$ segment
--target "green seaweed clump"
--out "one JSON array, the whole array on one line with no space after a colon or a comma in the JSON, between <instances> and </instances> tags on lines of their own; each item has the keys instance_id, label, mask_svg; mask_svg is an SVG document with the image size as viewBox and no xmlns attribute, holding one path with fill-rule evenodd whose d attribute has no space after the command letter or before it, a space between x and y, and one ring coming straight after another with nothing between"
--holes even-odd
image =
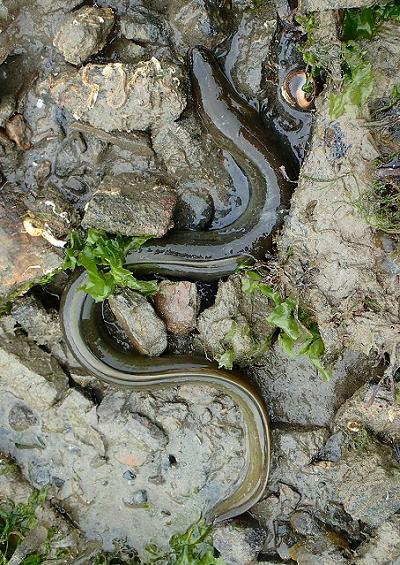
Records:
<instances>
[{"instance_id":1,"label":"green seaweed clump","mask_svg":"<svg viewBox=\"0 0 400 565\"><path fill-rule=\"evenodd\" d=\"M292 357L303 356L307 357L325 380L329 380L331 373L322 363L325 347L317 324L310 314L303 309L299 308L298 301L289 297L283 298L280 292L265 282L266 272L262 269L246 269L242 279L242 288L244 292L249 293L259 292L268 297L274 305L274 309L266 318L267 323L277 328L278 334L278 341L284 350Z\"/></svg>"},{"instance_id":2,"label":"green seaweed clump","mask_svg":"<svg viewBox=\"0 0 400 565\"><path fill-rule=\"evenodd\" d=\"M136 279L132 273L124 265L126 254L132 249L136 250L147 241L149 237L127 237L118 235L113 237L101 230L90 228L84 238L78 231L72 232L69 237L69 244L66 250L64 268L73 270L77 267L84 267L88 275L88 281L81 289L93 297L96 302L101 302L111 296L117 286L126 287L139 292L146 296L154 294L157 290L157 284L155 280L145 281Z\"/></svg>"}]
</instances>

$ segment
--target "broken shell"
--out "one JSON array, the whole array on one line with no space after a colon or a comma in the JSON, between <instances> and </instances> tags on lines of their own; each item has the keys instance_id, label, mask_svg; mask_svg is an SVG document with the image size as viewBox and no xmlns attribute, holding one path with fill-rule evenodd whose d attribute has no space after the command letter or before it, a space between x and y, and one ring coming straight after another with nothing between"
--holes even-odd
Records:
<instances>
[{"instance_id":1,"label":"broken shell","mask_svg":"<svg viewBox=\"0 0 400 565\"><path fill-rule=\"evenodd\" d=\"M282 88L282 96L291 106L295 106L302 110L306 110L312 107L315 96L316 87L314 79L306 74L304 69L297 69L288 73L288 74L285 78ZM312 94L306 93L303 89L303 87L307 82L311 82L313 90Z\"/></svg>"},{"instance_id":2,"label":"broken shell","mask_svg":"<svg viewBox=\"0 0 400 565\"><path fill-rule=\"evenodd\" d=\"M353 421L348 421L347 424L347 428L349 432L356 433L360 432L362 428L362 426L359 422Z\"/></svg>"},{"instance_id":3,"label":"broken shell","mask_svg":"<svg viewBox=\"0 0 400 565\"><path fill-rule=\"evenodd\" d=\"M30 218L25 218L23 221L23 225L25 230L29 235L33 237L37 237L41 236L52 245L56 247L65 247L67 243L66 241L55 238L51 233L47 231L42 228L35 227L32 222Z\"/></svg>"}]
</instances>

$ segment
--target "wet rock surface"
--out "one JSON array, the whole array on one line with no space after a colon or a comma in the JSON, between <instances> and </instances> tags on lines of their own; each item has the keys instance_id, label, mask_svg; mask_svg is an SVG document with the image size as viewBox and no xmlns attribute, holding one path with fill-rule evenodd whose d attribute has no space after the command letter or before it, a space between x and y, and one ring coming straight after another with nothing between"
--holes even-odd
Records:
<instances>
[{"instance_id":1,"label":"wet rock surface","mask_svg":"<svg viewBox=\"0 0 400 565\"><path fill-rule=\"evenodd\" d=\"M195 283L188 281L173 282L171 281L161 281L158 292L153 299L154 305L158 313L165 323L168 331L177 335L187 335L195 328L197 315L200 308L200 300Z\"/></svg>"},{"instance_id":2,"label":"wet rock surface","mask_svg":"<svg viewBox=\"0 0 400 565\"><path fill-rule=\"evenodd\" d=\"M125 332L130 342L141 354L149 356L157 356L164 352L167 346L167 334L165 324L156 314L150 303L140 294L125 288L124 290L110 297L108 303L113 313L119 324Z\"/></svg>"},{"instance_id":3,"label":"wet rock surface","mask_svg":"<svg viewBox=\"0 0 400 565\"><path fill-rule=\"evenodd\" d=\"M59 30L54 38L54 45L63 55L66 61L75 65L80 65L92 55L98 52L105 46L107 38L114 24L114 15L112 9L105 9L87 6L76 11L70 14Z\"/></svg>"},{"instance_id":4,"label":"wet rock surface","mask_svg":"<svg viewBox=\"0 0 400 565\"><path fill-rule=\"evenodd\" d=\"M262 357L265 352L265 345L276 330L264 320L272 308L266 296L260 295L243 293L241 276L232 276L225 282L220 283L216 297L215 304L201 313L198 319L198 329L204 350L213 357L218 359L226 350L233 349L234 359L238 364L249 365L251 360Z\"/></svg>"},{"instance_id":5,"label":"wet rock surface","mask_svg":"<svg viewBox=\"0 0 400 565\"><path fill-rule=\"evenodd\" d=\"M32 237L25 232L23 226L23 220L26 210L20 195L10 187L3 187L0 196L0 243L2 251L0 257L0 271L1 297L5 298L9 293L40 278L61 266L63 257L43 239L39 237Z\"/></svg>"},{"instance_id":6,"label":"wet rock surface","mask_svg":"<svg viewBox=\"0 0 400 565\"><path fill-rule=\"evenodd\" d=\"M122 174L114 177L105 177L98 190L88 204L81 224L85 227L94 227L112 233L130 236L137 235L142 235L161 237L173 226L172 216L176 201L175 192L156 177L142 177L126 174Z\"/></svg>"},{"instance_id":7,"label":"wet rock surface","mask_svg":"<svg viewBox=\"0 0 400 565\"><path fill-rule=\"evenodd\" d=\"M161 122L169 122L177 119L186 106L186 99L178 68L170 64L161 64L157 59L153 58L135 66L119 63L111 63L104 65L88 64L78 71L69 71L53 80L50 87L54 101L61 107L66 109L76 118L108 132L115 130L123 131L140 130L147 130Z\"/></svg>"},{"instance_id":8,"label":"wet rock surface","mask_svg":"<svg viewBox=\"0 0 400 565\"><path fill-rule=\"evenodd\" d=\"M239 565L252 562L256 559L262 547L265 535L264 531L255 520L245 516L222 524L214 530L213 537L214 546L220 553L227 565Z\"/></svg>"}]
</instances>

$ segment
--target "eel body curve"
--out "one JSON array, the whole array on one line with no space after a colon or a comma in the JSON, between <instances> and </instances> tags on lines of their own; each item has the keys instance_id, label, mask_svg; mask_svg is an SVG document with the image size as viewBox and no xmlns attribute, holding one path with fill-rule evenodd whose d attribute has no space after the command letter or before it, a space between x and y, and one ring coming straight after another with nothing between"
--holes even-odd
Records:
<instances>
[{"instance_id":1,"label":"eel body curve","mask_svg":"<svg viewBox=\"0 0 400 565\"><path fill-rule=\"evenodd\" d=\"M260 125L258 113L235 92L221 70L212 53L202 47L195 47L190 53L193 96L196 108L205 126L219 146L229 151L247 176L251 188L248 206L241 217L225 228L200 232L188 231L174 232L143 247L140 251L129 253L125 265L136 272L147 272L199 280L216 279L234 272L239 264L247 259L262 258L269 248L273 229L280 224L280 212L288 203L291 188L286 176L291 174L290 163L285 163L284 152L270 140ZM182 356L165 356L150 358L119 350L112 341L104 325L101 306L79 288L86 282L86 273L79 273L71 278L64 292L61 305L61 322L67 343L80 364L97 377L110 383L132 387L150 389L175 386L184 383L205 384L224 391L237 403L245 418L245 435L248 460L247 469L231 494L209 511L208 518L221 520L241 514L248 509L261 497L267 481L270 459L270 434L267 409L259 392L237 373L220 369L202 357Z\"/></svg>"}]
</instances>

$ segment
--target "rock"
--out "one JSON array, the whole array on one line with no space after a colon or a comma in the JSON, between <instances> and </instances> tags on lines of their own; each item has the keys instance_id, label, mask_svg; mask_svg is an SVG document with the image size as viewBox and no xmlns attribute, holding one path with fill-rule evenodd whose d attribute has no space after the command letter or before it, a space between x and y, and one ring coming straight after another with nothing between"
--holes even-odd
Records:
<instances>
[{"instance_id":1,"label":"rock","mask_svg":"<svg viewBox=\"0 0 400 565\"><path fill-rule=\"evenodd\" d=\"M281 483L287 484L301 495L301 505L316 507L328 523L339 504L353 521L359 521L376 528L400 508L400 471L394 460L392 450L371 440L368 446L362 449L350 449L336 462L318 460L318 455L327 440L328 432L322 429L305 432L291 429L273 431L274 455L272 459L271 473L267 492L275 493ZM346 530L351 531L351 523ZM380 485L385 485L383 491Z\"/></svg>"},{"instance_id":2,"label":"rock","mask_svg":"<svg viewBox=\"0 0 400 565\"><path fill-rule=\"evenodd\" d=\"M161 355L167 347L167 333L164 323L156 314L153 308L147 300L141 295L128 289L124 289L119 293L114 295L109 298L108 302L112 311L118 322L126 333L131 343L142 355L155 356Z\"/></svg>"},{"instance_id":3,"label":"rock","mask_svg":"<svg viewBox=\"0 0 400 565\"><path fill-rule=\"evenodd\" d=\"M321 460L326 461L331 461L335 462L339 460L342 456L345 442L345 434L342 432L338 432L331 435L327 440L325 444L319 452L317 457Z\"/></svg>"},{"instance_id":4,"label":"rock","mask_svg":"<svg viewBox=\"0 0 400 565\"><path fill-rule=\"evenodd\" d=\"M163 159L169 175L170 180L176 188L178 195L177 222L182 227L193 229L204 229L212 223L214 227L220 225L226 225L232 221L232 214L240 214L246 203L246 195L237 194L233 185L226 155L200 127L197 121L193 117L181 120L177 123L164 124L152 132L153 147L158 156Z\"/></svg>"},{"instance_id":5,"label":"rock","mask_svg":"<svg viewBox=\"0 0 400 565\"><path fill-rule=\"evenodd\" d=\"M8 295L28 287L45 275L58 268L62 265L63 257L49 244L44 239L37 237L32 237L23 231L22 221L26 211L21 198L14 185L3 186L0 195L0 282L1 287L0 295L3 299Z\"/></svg>"},{"instance_id":6,"label":"rock","mask_svg":"<svg viewBox=\"0 0 400 565\"><path fill-rule=\"evenodd\" d=\"M333 425L335 429L341 429L347 431L347 427L350 422L354 422L380 436L394 443L400 443L400 407L397 403L393 402L392 392L381 386L376 394L375 385L366 384L356 391L354 395L350 398L340 407L335 416Z\"/></svg>"},{"instance_id":7,"label":"rock","mask_svg":"<svg viewBox=\"0 0 400 565\"><path fill-rule=\"evenodd\" d=\"M33 296L25 296L14 302L11 311L11 316L15 321L27 334L29 338L37 343L41 346L60 343L62 340L62 334L60 326L58 314L56 311L48 310L41 306Z\"/></svg>"},{"instance_id":8,"label":"rock","mask_svg":"<svg viewBox=\"0 0 400 565\"><path fill-rule=\"evenodd\" d=\"M241 565L252 562L256 559L262 548L265 537L265 533L256 520L252 519L246 515L223 523L215 528L213 532L213 540L214 546L220 553L224 561L228 565Z\"/></svg>"},{"instance_id":9,"label":"rock","mask_svg":"<svg viewBox=\"0 0 400 565\"><path fill-rule=\"evenodd\" d=\"M400 516L396 515L384 523L376 529L371 538L366 541L357 547L354 563L358 565L380 565L384 563L390 563L397 564L400 559Z\"/></svg>"},{"instance_id":10,"label":"rock","mask_svg":"<svg viewBox=\"0 0 400 565\"><path fill-rule=\"evenodd\" d=\"M173 281L161 281L158 292L153 298L154 306L160 317L164 320L167 330L176 335L187 335L194 329L198 312L200 307L200 301L195 283L187 281L171 282Z\"/></svg>"},{"instance_id":11,"label":"rock","mask_svg":"<svg viewBox=\"0 0 400 565\"><path fill-rule=\"evenodd\" d=\"M265 352L265 345L275 329L264 320L272 308L267 298L259 293L247 294L242 291L242 278L239 274L228 278L227 282L221 282L218 289L215 304L201 313L198 319L198 329L202 343L206 351L216 359L227 350L232 349L235 362L243 365L250 364L251 360L262 357Z\"/></svg>"},{"instance_id":12,"label":"rock","mask_svg":"<svg viewBox=\"0 0 400 565\"><path fill-rule=\"evenodd\" d=\"M175 223L176 227L181 229L204 230L210 227L211 224L214 217L214 204L210 194L194 188L193 190L180 190L174 215Z\"/></svg>"},{"instance_id":13,"label":"rock","mask_svg":"<svg viewBox=\"0 0 400 565\"><path fill-rule=\"evenodd\" d=\"M23 403L17 402L10 410L8 418L9 424L12 429L16 431L24 431L38 423L38 419L34 412L27 406Z\"/></svg>"},{"instance_id":14,"label":"rock","mask_svg":"<svg viewBox=\"0 0 400 565\"><path fill-rule=\"evenodd\" d=\"M317 565L321 563L328 565L344 564L348 563L348 557L351 557L350 546L346 539L342 538L334 532L328 530L308 513L303 511L299 511L292 514L290 518L290 523L294 531L305 538L293 545L289 550L289 556L298 563L313 565Z\"/></svg>"},{"instance_id":15,"label":"rock","mask_svg":"<svg viewBox=\"0 0 400 565\"><path fill-rule=\"evenodd\" d=\"M277 344L276 344L266 352L263 365L255 368L252 373L263 393L269 400L273 420L292 424L311 425L326 425L330 423L336 411L345 400L362 384L379 373L375 360L349 350L345 351L332 367L332 376L328 383L321 376L306 357L291 357Z\"/></svg>"},{"instance_id":16,"label":"rock","mask_svg":"<svg viewBox=\"0 0 400 565\"><path fill-rule=\"evenodd\" d=\"M285 271L287 293L299 296L314 314L327 350L335 355L346 347L367 355L373 352L388 353L394 366L398 365L396 355L400 357L399 338L400 328L398 312L400 289L396 272L386 272L388 255L376 241L376 232L354 206L354 202L363 202L371 190L375 166L373 162L378 156L377 149L367 125L370 119L368 105L356 108L350 104L345 106L343 115L332 121L329 108L330 95L336 87L335 82L329 80L323 95L317 98L312 140L300 175L299 184L291 199L291 213L278 244L280 259ZM330 9L338 6L337 2L313 3L314 9L321 10L329 5L329 12L321 12L325 17L323 33L337 38L332 49L332 41L328 47L328 53L335 63L334 76L340 63L337 40L339 32L337 17ZM398 45L398 34L386 33L379 34L379 49L386 60L399 61L400 52L392 46ZM390 72L377 81L374 96L380 96L393 85L395 78ZM370 60L374 76L379 67L381 56L375 56L377 45ZM353 262L355 250L359 250L357 262ZM371 132L377 128L371 123ZM302 8L313 9L311 4ZM329 232L330 238L321 237ZM343 1L342 6L351 4Z\"/></svg>"},{"instance_id":17,"label":"rock","mask_svg":"<svg viewBox=\"0 0 400 565\"><path fill-rule=\"evenodd\" d=\"M168 41L162 29L161 23L156 16L148 11L138 9L128 15L121 18L120 22L121 30L121 34L126 38L142 45L152 44L153 45L167 45Z\"/></svg>"},{"instance_id":18,"label":"rock","mask_svg":"<svg viewBox=\"0 0 400 565\"><path fill-rule=\"evenodd\" d=\"M107 65L89 64L77 71L68 71L53 79L50 87L51 93L56 103L70 112L78 120L86 121L93 126L109 132L115 130L123 131L140 130L147 130L158 124L173 121L179 117L186 105L186 98L177 66L165 63L161 64L157 59L153 58L148 61L142 62L134 66L120 63L111 63Z\"/></svg>"},{"instance_id":19,"label":"rock","mask_svg":"<svg viewBox=\"0 0 400 565\"><path fill-rule=\"evenodd\" d=\"M250 98L260 96L260 92L262 88L263 66L269 55L270 46L273 39L277 24L276 13L276 9L273 3L265 3L257 9L256 16L253 10L245 11L235 34L232 39L231 46L226 58L225 67L227 68L237 90L242 94Z\"/></svg>"},{"instance_id":20,"label":"rock","mask_svg":"<svg viewBox=\"0 0 400 565\"><path fill-rule=\"evenodd\" d=\"M14 95L9 94L1 98L0 103L0 127L4 127L12 114L14 113L16 105L16 101Z\"/></svg>"},{"instance_id":21,"label":"rock","mask_svg":"<svg viewBox=\"0 0 400 565\"><path fill-rule=\"evenodd\" d=\"M31 141L32 133L21 114L15 114L12 118L7 121L5 125L5 130L9 138L14 141L18 148L24 151L30 149L31 145Z\"/></svg>"},{"instance_id":22,"label":"rock","mask_svg":"<svg viewBox=\"0 0 400 565\"><path fill-rule=\"evenodd\" d=\"M116 233L128 236L139 235L162 237L173 225L172 215L176 201L176 196L173 190L161 182L158 177L147 175L140 176L127 174L121 174L114 177L105 177L100 185L98 190L88 204L82 223L85 228L93 227L104 230L110 233Z\"/></svg>"},{"instance_id":23,"label":"rock","mask_svg":"<svg viewBox=\"0 0 400 565\"><path fill-rule=\"evenodd\" d=\"M283 559L283 554L286 549L287 552L287 544L285 538L287 534L287 530L282 531L281 527L284 522L288 522L290 516L297 507L301 499L301 495L286 484L279 484L279 489L278 493L271 494L256 504L251 510L252 515L259 521L265 532L266 538L263 547L264 551L273 553L276 551Z\"/></svg>"},{"instance_id":24,"label":"rock","mask_svg":"<svg viewBox=\"0 0 400 565\"><path fill-rule=\"evenodd\" d=\"M113 56L113 60L116 60L121 63L128 64L136 63L147 58L146 54L147 52L146 48L129 40L125 38L119 38L111 43L110 49L112 49Z\"/></svg>"},{"instance_id":25,"label":"rock","mask_svg":"<svg viewBox=\"0 0 400 565\"><path fill-rule=\"evenodd\" d=\"M339 464L338 471L340 475L337 480L336 486L337 490L337 497L347 513L355 520L360 520L372 527L378 527L400 508L400 471L398 463L393 458L392 451L388 448L372 443L369 449L364 452L352 452L343 460Z\"/></svg>"},{"instance_id":26,"label":"rock","mask_svg":"<svg viewBox=\"0 0 400 565\"><path fill-rule=\"evenodd\" d=\"M114 24L114 14L112 8L101 8L86 6L68 15L65 21L56 34L53 41L54 45L63 55L66 61L75 65L80 65L90 57L104 48L108 36Z\"/></svg>"},{"instance_id":27,"label":"rock","mask_svg":"<svg viewBox=\"0 0 400 565\"><path fill-rule=\"evenodd\" d=\"M39 188L35 198L31 197L26 200L26 204L29 210L29 215L35 227L40 227L53 234L57 238L64 238L70 231L78 226L80 222L79 215L65 199L55 185L49 182Z\"/></svg>"},{"instance_id":28,"label":"rock","mask_svg":"<svg viewBox=\"0 0 400 565\"><path fill-rule=\"evenodd\" d=\"M175 32L175 42L179 46L182 53L186 51L188 47L192 47L198 44L203 45L211 49L223 41L228 32L224 22L218 17L221 13L221 7L213 9L212 5L204 0L174 0L168 3L169 20L172 27Z\"/></svg>"}]
</instances>

